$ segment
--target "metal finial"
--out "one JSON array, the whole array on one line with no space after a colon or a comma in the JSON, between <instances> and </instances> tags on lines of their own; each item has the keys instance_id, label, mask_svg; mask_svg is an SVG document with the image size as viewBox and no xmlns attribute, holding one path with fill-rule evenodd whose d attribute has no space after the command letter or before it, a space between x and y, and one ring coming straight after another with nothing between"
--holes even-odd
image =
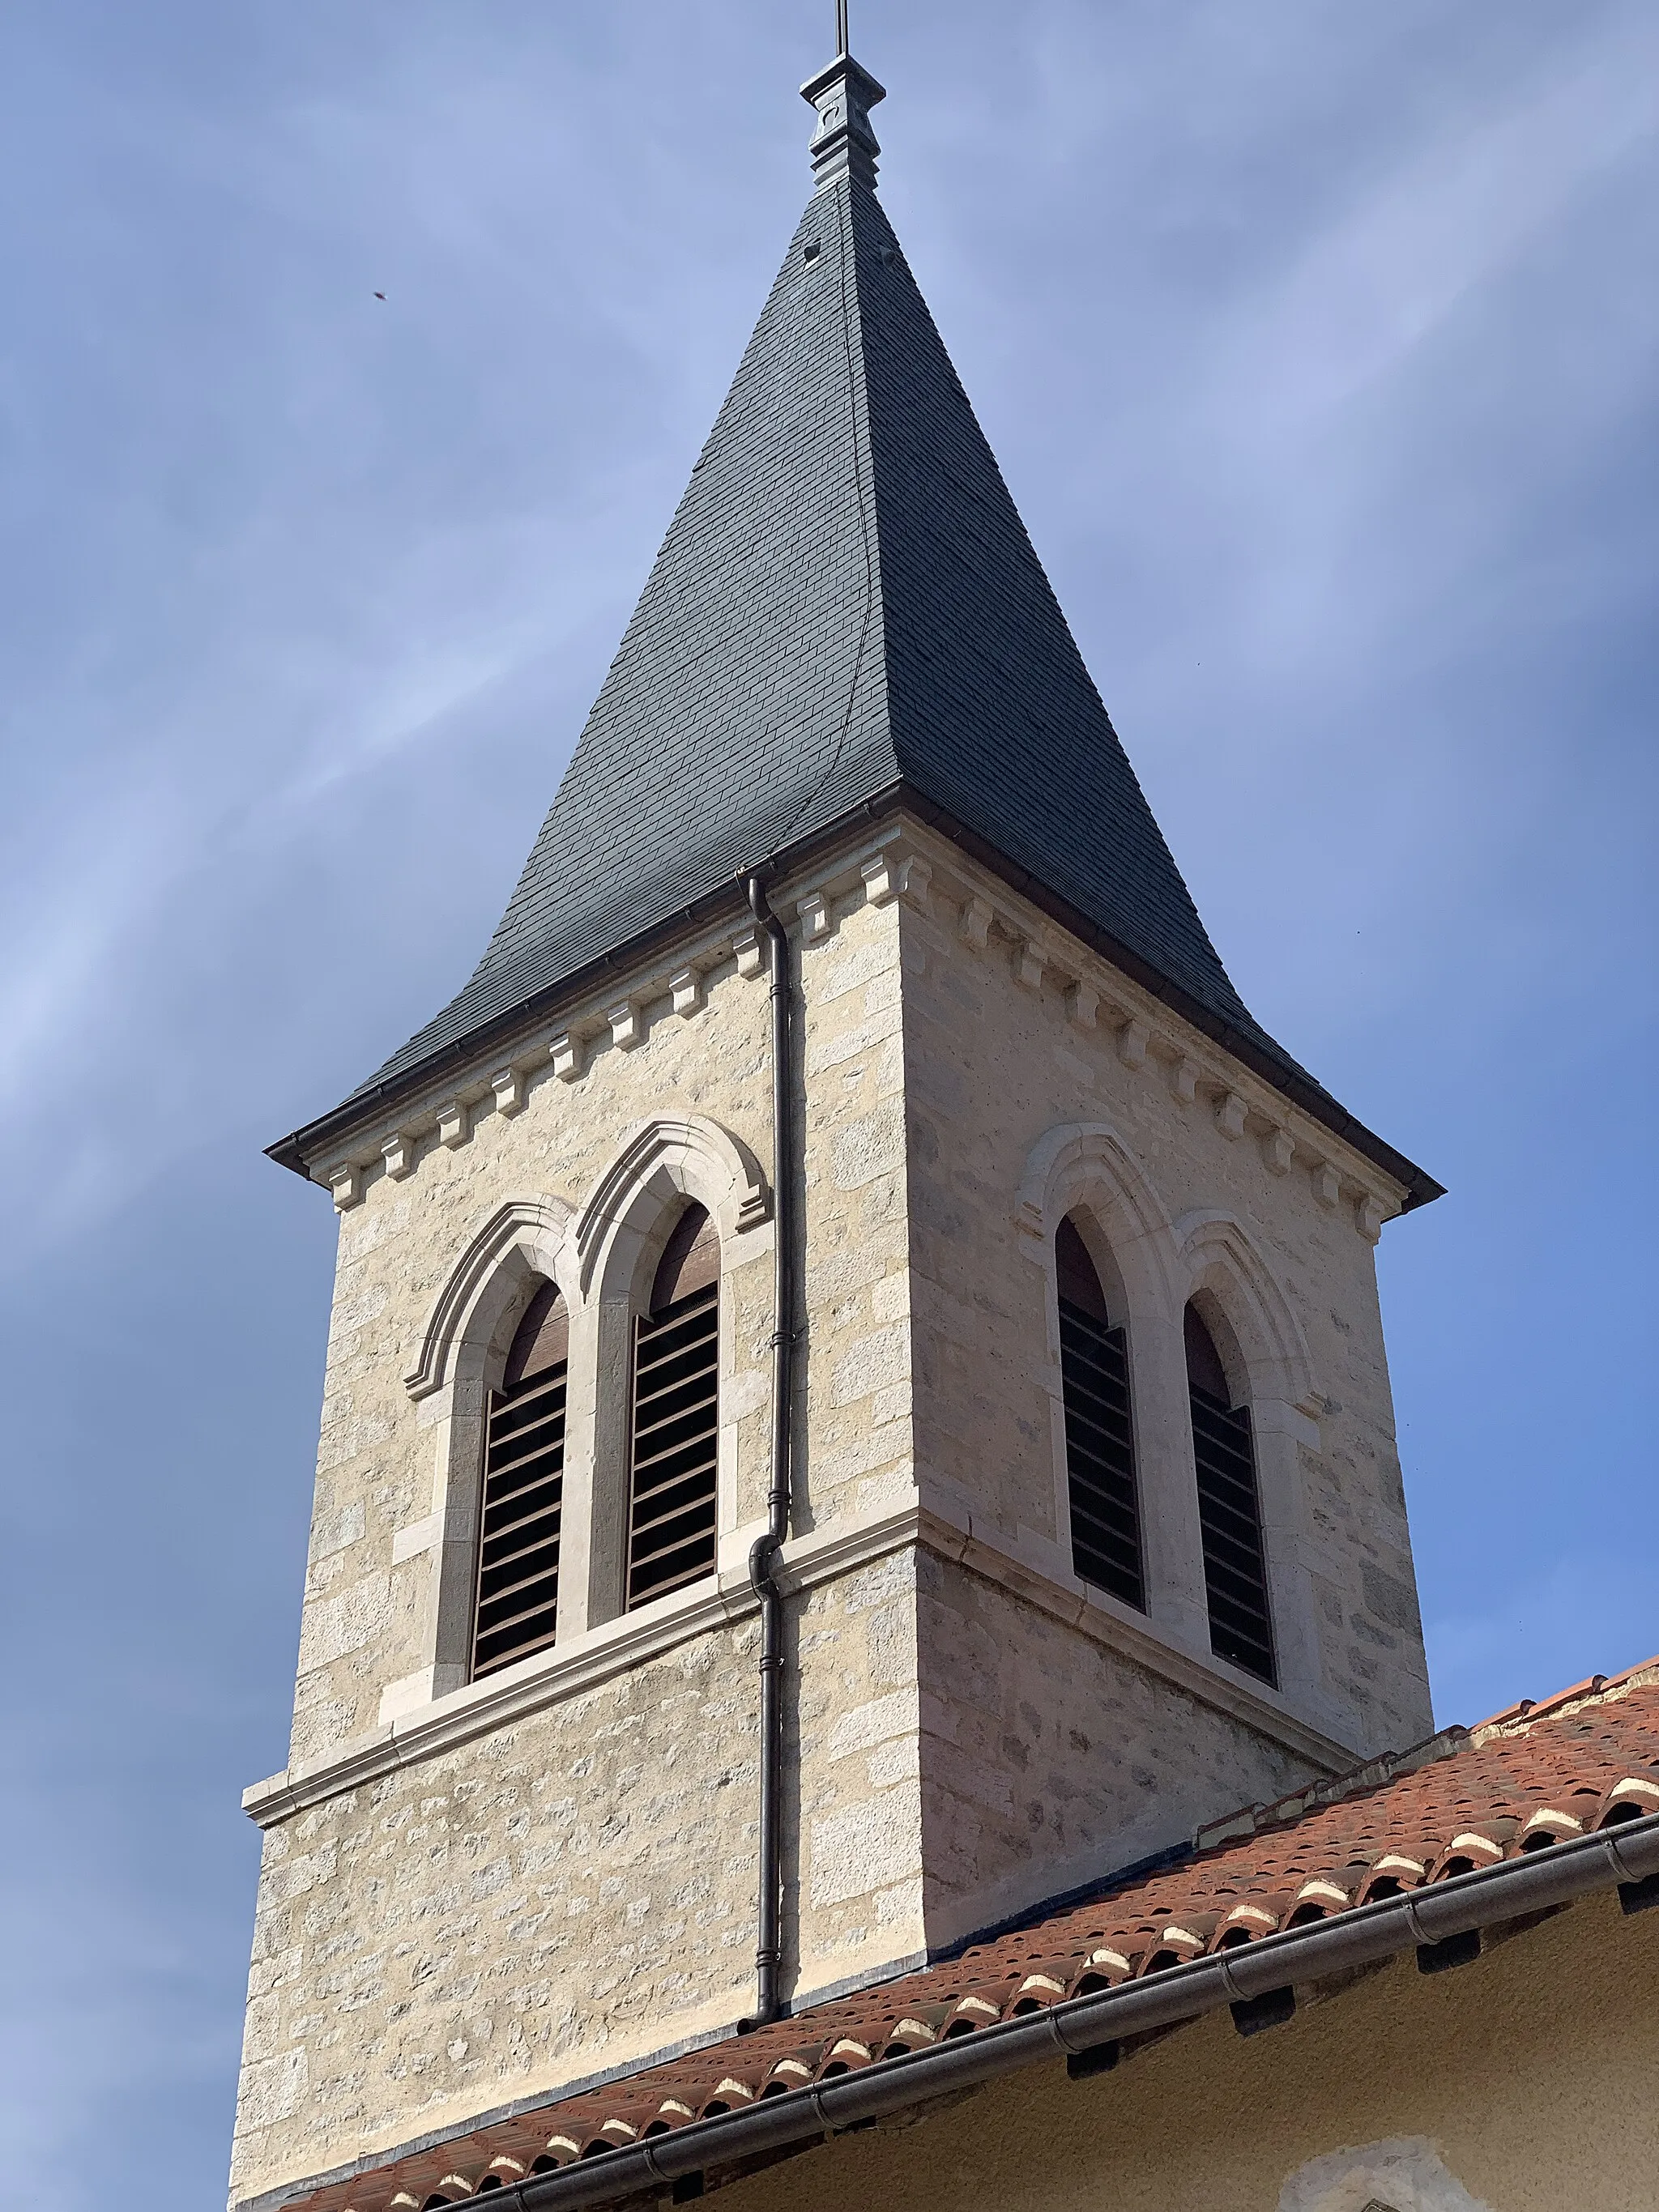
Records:
<instances>
[{"instance_id":1,"label":"metal finial","mask_svg":"<svg viewBox=\"0 0 1659 2212\"><path fill-rule=\"evenodd\" d=\"M837 0L837 57L844 57L849 53L848 8L848 0Z\"/></svg>"},{"instance_id":2,"label":"metal finial","mask_svg":"<svg viewBox=\"0 0 1659 2212\"><path fill-rule=\"evenodd\" d=\"M836 60L802 86L802 96L817 111L817 126L811 148L814 174L822 190L848 175L862 185L874 186L879 146L869 121L869 110L884 97L884 89L846 50L848 0L836 0L842 51Z\"/></svg>"}]
</instances>

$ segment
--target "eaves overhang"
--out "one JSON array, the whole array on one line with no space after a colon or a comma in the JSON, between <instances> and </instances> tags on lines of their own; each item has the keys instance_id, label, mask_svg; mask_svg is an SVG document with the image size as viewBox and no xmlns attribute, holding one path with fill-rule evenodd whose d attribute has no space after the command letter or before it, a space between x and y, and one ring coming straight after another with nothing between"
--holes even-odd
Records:
<instances>
[{"instance_id":1,"label":"eaves overhang","mask_svg":"<svg viewBox=\"0 0 1659 2212\"><path fill-rule=\"evenodd\" d=\"M1445 1187L1346 1110L1306 1072L1198 1000L988 839L969 829L912 783L899 781L793 846L756 860L753 871L770 878L798 870L858 829L905 811L1002 878L1012 889L1390 1178L1405 1194L1401 1212L1409 1212L1444 1194ZM747 910L739 878L564 975L388 1079L369 1085L333 1109L266 1147L268 1158L310 1181L313 1167L426 1091L442 1076L475 1065L522 1033L588 995L608 976L631 973L657 949L685 933Z\"/></svg>"},{"instance_id":2,"label":"eaves overhang","mask_svg":"<svg viewBox=\"0 0 1659 2212\"><path fill-rule=\"evenodd\" d=\"M577 2160L556 2171L504 2184L491 2194L496 2212L574 2212L673 2193L701 2194L703 2176L738 2173L848 2130L895 2117L1045 2061L1063 2057L1079 2074L1105 2069L1125 2042L1188 2024L1225 2006L1257 2008L1272 2020L1290 2016L1281 2001L1302 1985L1379 1963L1416 1948L1425 1972L1459 1960L1458 1939L1558 1909L1615 1887L1627 1912L1648 1907L1659 1879L1659 1815L1652 1814L1299 1927L983 2027L960 2039L939 2042ZM259 2205L299 2204L304 2197L276 2191Z\"/></svg>"}]
</instances>

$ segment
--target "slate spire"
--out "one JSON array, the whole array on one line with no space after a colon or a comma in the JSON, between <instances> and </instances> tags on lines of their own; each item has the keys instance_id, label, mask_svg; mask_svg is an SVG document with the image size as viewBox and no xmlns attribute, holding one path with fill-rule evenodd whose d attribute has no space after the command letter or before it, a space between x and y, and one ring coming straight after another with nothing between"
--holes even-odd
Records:
<instances>
[{"instance_id":1,"label":"slate spire","mask_svg":"<svg viewBox=\"0 0 1659 2212\"><path fill-rule=\"evenodd\" d=\"M1255 1022L1231 985L1139 786L876 192L878 143L869 118L884 88L846 52L802 88L814 112L813 191L532 854L482 961L462 992L339 1112L476 1051L646 939L733 896L734 878L902 803L922 814L1331 1125L1376 1146Z\"/></svg>"}]
</instances>

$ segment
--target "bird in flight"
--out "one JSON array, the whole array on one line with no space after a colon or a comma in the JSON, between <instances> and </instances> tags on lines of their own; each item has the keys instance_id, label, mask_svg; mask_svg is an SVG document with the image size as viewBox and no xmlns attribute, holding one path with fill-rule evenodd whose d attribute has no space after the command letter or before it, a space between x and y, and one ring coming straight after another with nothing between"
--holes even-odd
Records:
<instances>
[{"instance_id":1,"label":"bird in flight","mask_svg":"<svg viewBox=\"0 0 1659 2212\"><path fill-rule=\"evenodd\" d=\"M385 301L386 297L386 293L377 290L374 292L374 295L377 300Z\"/></svg>"}]
</instances>

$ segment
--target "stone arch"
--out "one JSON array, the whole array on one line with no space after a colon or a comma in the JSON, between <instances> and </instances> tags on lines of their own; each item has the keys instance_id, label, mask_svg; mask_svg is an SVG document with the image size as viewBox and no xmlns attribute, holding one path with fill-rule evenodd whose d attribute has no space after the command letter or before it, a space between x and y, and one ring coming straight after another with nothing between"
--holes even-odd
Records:
<instances>
[{"instance_id":1,"label":"stone arch","mask_svg":"<svg viewBox=\"0 0 1659 2212\"><path fill-rule=\"evenodd\" d=\"M769 1218L772 1200L760 1166L744 1145L720 1125L705 1117L664 1117L638 1125L599 1176L575 1218L571 1234L575 1285L582 1298L631 1297L648 1275L685 1198L705 1206L720 1234L723 1254L730 1252L735 1240Z\"/></svg>"},{"instance_id":2,"label":"stone arch","mask_svg":"<svg viewBox=\"0 0 1659 2212\"><path fill-rule=\"evenodd\" d=\"M1175 1231L1168 1210L1133 1151L1113 1124L1097 1121L1058 1126L1046 1133L1029 1153L1014 1208L1022 1249L1041 1274L1049 1356L1043 1379L1049 1400L1050 1455L1057 1568L1067 1576L1077 1571L1071 1517L1054 1239L1061 1220L1073 1219L1097 1267L1114 1325L1125 1325L1144 1562L1146 1613L1158 1627L1196 1642L1203 1601L1194 1579L1198 1547L1194 1501L1187 1472L1185 1371L1181 1351L1182 1273Z\"/></svg>"},{"instance_id":3,"label":"stone arch","mask_svg":"<svg viewBox=\"0 0 1659 2212\"><path fill-rule=\"evenodd\" d=\"M1182 1217L1174 1229L1185 1279L1181 1286L1181 1305L1195 1299L1237 1390L1251 1404L1279 1401L1311 1416L1321 1411L1306 1336L1293 1305L1242 1224L1231 1214L1218 1209L1198 1209Z\"/></svg>"},{"instance_id":4,"label":"stone arch","mask_svg":"<svg viewBox=\"0 0 1659 2212\"><path fill-rule=\"evenodd\" d=\"M544 1194L508 1200L495 1209L473 1235L434 1304L415 1361L404 1380L410 1397L419 1400L455 1381L481 1379L492 1356L507 1349L495 1340L516 1318L532 1277L558 1281L568 1304L573 1304L577 1274L570 1234L574 1212L562 1198Z\"/></svg>"},{"instance_id":5,"label":"stone arch","mask_svg":"<svg viewBox=\"0 0 1659 2212\"><path fill-rule=\"evenodd\" d=\"M1016 1202L1016 1220L1030 1243L1027 1255L1047 1269L1055 1231L1063 1218L1075 1216L1110 1299L1115 1283L1128 1312L1170 1311L1176 1290L1176 1244L1170 1218L1134 1153L1111 1124L1099 1121L1059 1126L1045 1133L1029 1154Z\"/></svg>"}]
</instances>

